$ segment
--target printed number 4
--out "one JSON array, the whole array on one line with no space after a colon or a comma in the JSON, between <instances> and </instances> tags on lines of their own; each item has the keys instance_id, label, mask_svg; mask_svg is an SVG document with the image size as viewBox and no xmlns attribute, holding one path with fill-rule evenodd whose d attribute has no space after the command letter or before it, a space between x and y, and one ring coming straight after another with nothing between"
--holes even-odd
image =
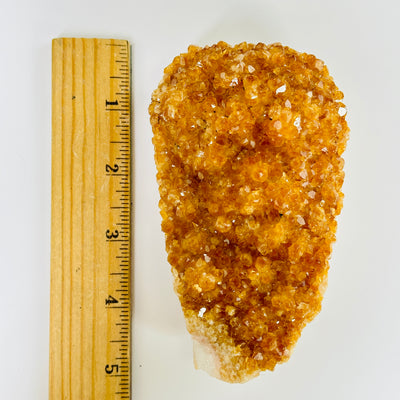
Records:
<instances>
[{"instance_id":1,"label":"printed number 4","mask_svg":"<svg viewBox=\"0 0 400 400\"><path fill-rule=\"evenodd\" d=\"M105 304L107 305L111 304L115 304L118 303L118 300L113 297L110 294L106 300L105 299Z\"/></svg>"}]
</instances>

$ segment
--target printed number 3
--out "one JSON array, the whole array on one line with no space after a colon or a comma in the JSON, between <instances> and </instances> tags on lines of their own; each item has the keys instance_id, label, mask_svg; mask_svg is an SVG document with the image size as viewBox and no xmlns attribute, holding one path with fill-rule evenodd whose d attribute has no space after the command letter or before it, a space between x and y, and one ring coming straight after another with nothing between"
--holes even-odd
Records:
<instances>
[{"instance_id":1,"label":"printed number 3","mask_svg":"<svg viewBox=\"0 0 400 400\"><path fill-rule=\"evenodd\" d=\"M107 228L106 235L107 239L113 239L118 238L119 234L118 230L116 230L113 232L112 232L108 229Z\"/></svg>"}]
</instances>

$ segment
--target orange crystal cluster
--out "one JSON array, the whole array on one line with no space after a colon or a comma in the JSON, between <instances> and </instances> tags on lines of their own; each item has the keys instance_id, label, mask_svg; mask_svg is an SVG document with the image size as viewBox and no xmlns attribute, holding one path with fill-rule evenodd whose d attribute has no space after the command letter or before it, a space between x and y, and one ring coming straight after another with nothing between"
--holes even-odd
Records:
<instances>
[{"instance_id":1,"label":"orange crystal cluster","mask_svg":"<svg viewBox=\"0 0 400 400\"><path fill-rule=\"evenodd\" d=\"M332 244L335 239L336 217L341 211L343 197L341 187L344 179L342 154L345 149L349 130L345 120L346 110L342 102L343 95L338 89L323 62L312 55L297 52L279 44L268 45L242 43L233 47L221 42L205 48L190 46L187 53L177 56L165 70L164 78L153 94L149 110L153 132L163 231L166 235L166 248L175 278L175 287L191 333L195 336L205 336L207 342L219 356L223 370L220 378L232 382L242 381L287 359L303 328L319 312L326 281ZM228 361L224 360L223 351L232 351Z\"/></svg>"}]
</instances>

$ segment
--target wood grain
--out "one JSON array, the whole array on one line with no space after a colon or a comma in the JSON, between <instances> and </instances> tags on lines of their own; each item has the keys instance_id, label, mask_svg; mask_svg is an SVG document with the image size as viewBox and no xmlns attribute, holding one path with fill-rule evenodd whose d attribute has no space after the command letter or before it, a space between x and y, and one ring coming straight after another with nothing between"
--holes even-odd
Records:
<instances>
[{"instance_id":1,"label":"wood grain","mask_svg":"<svg viewBox=\"0 0 400 400\"><path fill-rule=\"evenodd\" d=\"M52 141L52 210L50 340L49 400L121 399L130 397L130 59L128 42L121 40L62 38L53 40ZM119 302L106 304L109 296Z\"/></svg>"}]
</instances>

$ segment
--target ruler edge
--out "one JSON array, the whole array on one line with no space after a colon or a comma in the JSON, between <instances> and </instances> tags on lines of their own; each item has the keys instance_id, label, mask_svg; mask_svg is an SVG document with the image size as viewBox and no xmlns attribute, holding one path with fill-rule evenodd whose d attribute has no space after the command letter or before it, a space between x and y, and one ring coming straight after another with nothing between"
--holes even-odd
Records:
<instances>
[{"instance_id":1,"label":"ruler edge","mask_svg":"<svg viewBox=\"0 0 400 400\"><path fill-rule=\"evenodd\" d=\"M64 40L87 40L104 42L113 41L113 44L122 44L126 46L127 50L127 61L129 68L129 72L128 76L129 82L129 159L129 213L130 219L129 242L129 273L128 277L129 297L128 311L129 319L128 363L129 367L129 398L132 398L133 392L132 382L133 368L132 360L133 326L133 292L134 276L133 272L134 252L134 198L135 190L134 185L135 181L134 168L135 156L134 158L133 111L134 98L132 90L133 82L132 45L128 39L89 37L62 36L51 39L51 78L52 82L51 87L51 192L50 241L50 284L49 318L48 367L49 365L48 378L48 391L49 399L51 396L51 380L52 370L53 342L55 336L59 339L55 342L61 346L62 342L61 335L52 334L54 327L52 323L52 309L57 306L53 300L55 288L54 279L55 274L62 272L62 265L54 265L54 243L56 242L53 234L54 230L55 220L54 191L55 193L56 171L54 160L55 134L55 103L54 105L55 81L54 76L56 68L55 54L58 46L62 48ZM62 242L58 245L62 246ZM60 198L62 202L62 196Z\"/></svg>"}]
</instances>

